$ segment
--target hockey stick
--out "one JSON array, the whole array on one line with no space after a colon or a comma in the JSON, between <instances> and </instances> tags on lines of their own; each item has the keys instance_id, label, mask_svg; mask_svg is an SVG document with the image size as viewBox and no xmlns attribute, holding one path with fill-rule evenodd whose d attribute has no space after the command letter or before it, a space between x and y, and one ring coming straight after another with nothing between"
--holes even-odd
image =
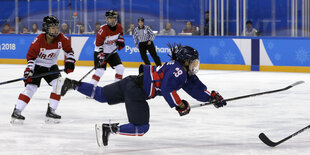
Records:
<instances>
[{"instance_id":1,"label":"hockey stick","mask_svg":"<svg viewBox=\"0 0 310 155\"><path fill-rule=\"evenodd\" d=\"M307 126L302 129L300 129L300 130L285 138L277 142L274 142L269 139L264 133L260 133L259 136L260 140L267 145L271 147L274 147L284 142L293 137L297 135L305 130L310 128L310 125Z\"/></svg>"},{"instance_id":2,"label":"hockey stick","mask_svg":"<svg viewBox=\"0 0 310 155\"><path fill-rule=\"evenodd\" d=\"M65 70L63 69L58 71L52 72L48 72L40 74L33 76L29 77L33 79L35 78L38 78L43 77L49 75L57 74ZM20 78L7 81L1 82L0 85L11 83L23 80L26 80L24 77L22 78Z\"/></svg>"},{"instance_id":3,"label":"hockey stick","mask_svg":"<svg viewBox=\"0 0 310 155\"><path fill-rule=\"evenodd\" d=\"M79 81L80 82L85 78L94 70L100 66L105 64L108 62L106 62L109 57L113 55L113 54L117 52L117 49L120 47L117 46L112 52L105 57L103 63L102 64L98 64L98 65L94 67L82 77Z\"/></svg>"},{"instance_id":4,"label":"hockey stick","mask_svg":"<svg viewBox=\"0 0 310 155\"><path fill-rule=\"evenodd\" d=\"M304 83L304 81L298 81L284 88L268 91L257 93L241 96L236 97L227 99L224 100L226 101L231 101L245 98L261 95L273 93L282 91L287 90L297 85ZM216 102L208 102L204 103L195 105L192 105L191 108L194 108L208 105L213 104Z\"/></svg>"}]
</instances>

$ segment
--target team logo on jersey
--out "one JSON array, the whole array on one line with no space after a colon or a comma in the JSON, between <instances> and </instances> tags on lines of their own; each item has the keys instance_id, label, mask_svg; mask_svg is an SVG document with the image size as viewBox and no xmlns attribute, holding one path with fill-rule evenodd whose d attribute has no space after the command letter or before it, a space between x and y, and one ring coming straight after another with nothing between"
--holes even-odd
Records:
<instances>
[{"instance_id":1,"label":"team logo on jersey","mask_svg":"<svg viewBox=\"0 0 310 155\"><path fill-rule=\"evenodd\" d=\"M45 48L40 48L40 53L38 54L38 58L43 59L50 59L50 60L55 58L57 55L56 53L49 51L47 53Z\"/></svg>"},{"instance_id":2,"label":"team logo on jersey","mask_svg":"<svg viewBox=\"0 0 310 155\"><path fill-rule=\"evenodd\" d=\"M40 52L45 52L47 50L44 48L40 48Z\"/></svg>"},{"instance_id":3,"label":"team logo on jersey","mask_svg":"<svg viewBox=\"0 0 310 155\"><path fill-rule=\"evenodd\" d=\"M62 42L58 42L58 49L61 49L62 47Z\"/></svg>"},{"instance_id":4,"label":"team logo on jersey","mask_svg":"<svg viewBox=\"0 0 310 155\"><path fill-rule=\"evenodd\" d=\"M107 40L106 39L105 44L109 45L113 45L116 41L117 40Z\"/></svg>"}]
</instances>

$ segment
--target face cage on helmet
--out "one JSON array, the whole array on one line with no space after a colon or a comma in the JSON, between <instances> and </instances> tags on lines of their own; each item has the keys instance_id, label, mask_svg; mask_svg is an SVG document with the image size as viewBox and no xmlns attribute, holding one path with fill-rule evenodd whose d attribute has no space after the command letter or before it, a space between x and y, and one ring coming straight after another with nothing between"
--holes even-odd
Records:
<instances>
[{"instance_id":1,"label":"face cage on helmet","mask_svg":"<svg viewBox=\"0 0 310 155\"><path fill-rule=\"evenodd\" d=\"M199 59L195 59L195 60L190 61L189 67L189 71L187 72L191 75L193 75L197 74L198 70L199 72L199 66L200 62Z\"/></svg>"},{"instance_id":2,"label":"face cage on helmet","mask_svg":"<svg viewBox=\"0 0 310 155\"><path fill-rule=\"evenodd\" d=\"M117 16L115 15L113 16L108 16L106 17L106 21L107 25L112 27L116 26L117 22ZM115 18L115 22L110 23L108 22L108 18Z\"/></svg>"},{"instance_id":3,"label":"face cage on helmet","mask_svg":"<svg viewBox=\"0 0 310 155\"><path fill-rule=\"evenodd\" d=\"M57 26L58 28L59 24L49 24L47 27L47 34L51 36L52 37L57 37L58 36L60 32L59 33L59 28L58 31L57 33L50 33L49 28L55 26Z\"/></svg>"}]
</instances>

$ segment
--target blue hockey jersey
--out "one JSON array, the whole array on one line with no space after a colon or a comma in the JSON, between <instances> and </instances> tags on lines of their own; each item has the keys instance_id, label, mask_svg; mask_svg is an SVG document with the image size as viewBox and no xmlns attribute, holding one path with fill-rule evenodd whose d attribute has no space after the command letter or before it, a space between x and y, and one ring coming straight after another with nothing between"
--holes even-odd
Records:
<instances>
[{"instance_id":1,"label":"blue hockey jersey","mask_svg":"<svg viewBox=\"0 0 310 155\"><path fill-rule=\"evenodd\" d=\"M177 93L178 90L182 88L186 92L191 96L199 101L204 102L209 102L210 94L207 90L207 88L199 79L196 75L188 75L183 67L179 62L173 60L166 63L162 66L159 66L141 65L138 72L144 72L143 83L143 87L147 95L147 98L150 99L155 97L158 95L163 96L168 103L171 108L176 106L180 104L182 100Z\"/></svg>"}]
</instances>

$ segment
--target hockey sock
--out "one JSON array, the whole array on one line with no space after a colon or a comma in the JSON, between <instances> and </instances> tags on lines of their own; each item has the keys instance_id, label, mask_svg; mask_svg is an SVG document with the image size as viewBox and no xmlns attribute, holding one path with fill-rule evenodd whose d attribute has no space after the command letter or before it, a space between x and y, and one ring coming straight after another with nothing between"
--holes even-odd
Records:
<instances>
[{"instance_id":1,"label":"hockey sock","mask_svg":"<svg viewBox=\"0 0 310 155\"><path fill-rule=\"evenodd\" d=\"M132 136L143 136L149 129L149 124L139 125L135 125L131 123L126 124L120 126L119 134L123 135Z\"/></svg>"},{"instance_id":2,"label":"hockey sock","mask_svg":"<svg viewBox=\"0 0 310 155\"><path fill-rule=\"evenodd\" d=\"M52 92L50 95L50 101L49 99L50 107L55 110L56 110L58 106L58 104L61 98L61 95L58 95Z\"/></svg>"},{"instance_id":3,"label":"hockey sock","mask_svg":"<svg viewBox=\"0 0 310 155\"><path fill-rule=\"evenodd\" d=\"M119 74L115 74L115 82L120 81L123 77L123 75Z\"/></svg>"},{"instance_id":4,"label":"hockey sock","mask_svg":"<svg viewBox=\"0 0 310 155\"><path fill-rule=\"evenodd\" d=\"M21 93L20 94L17 101L16 108L20 110L21 111L25 110L24 109L27 105L32 97L36 91L37 90L37 86L32 84L27 84L27 85L24 91Z\"/></svg>"},{"instance_id":5,"label":"hockey sock","mask_svg":"<svg viewBox=\"0 0 310 155\"><path fill-rule=\"evenodd\" d=\"M81 84L82 85L78 86L77 91L78 91L83 94L90 97L93 91L94 85L89 83L81 82Z\"/></svg>"},{"instance_id":6,"label":"hockey sock","mask_svg":"<svg viewBox=\"0 0 310 155\"><path fill-rule=\"evenodd\" d=\"M101 77L104 73L105 70L102 68L98 68L95 70L95 74L93 75L91 81L89 82L95 86L97 86L97 84L99 81Z\"/></svg>"},{"instance_id":7,"label":"hockey sock","mask_svg":"<svg viewBox=\"0 0 310 155\"><path fill-rule=\"evenodd\" d=\"M102 92L102 87L95 87L95 91L94 89L94 85L93 85L89 83L82 82L80 86L77 88L77 92L78 91L81 93L90 97L92 97L96 100L100 102L107 102L107 101Z\"/></svg>"}]
</instances>

